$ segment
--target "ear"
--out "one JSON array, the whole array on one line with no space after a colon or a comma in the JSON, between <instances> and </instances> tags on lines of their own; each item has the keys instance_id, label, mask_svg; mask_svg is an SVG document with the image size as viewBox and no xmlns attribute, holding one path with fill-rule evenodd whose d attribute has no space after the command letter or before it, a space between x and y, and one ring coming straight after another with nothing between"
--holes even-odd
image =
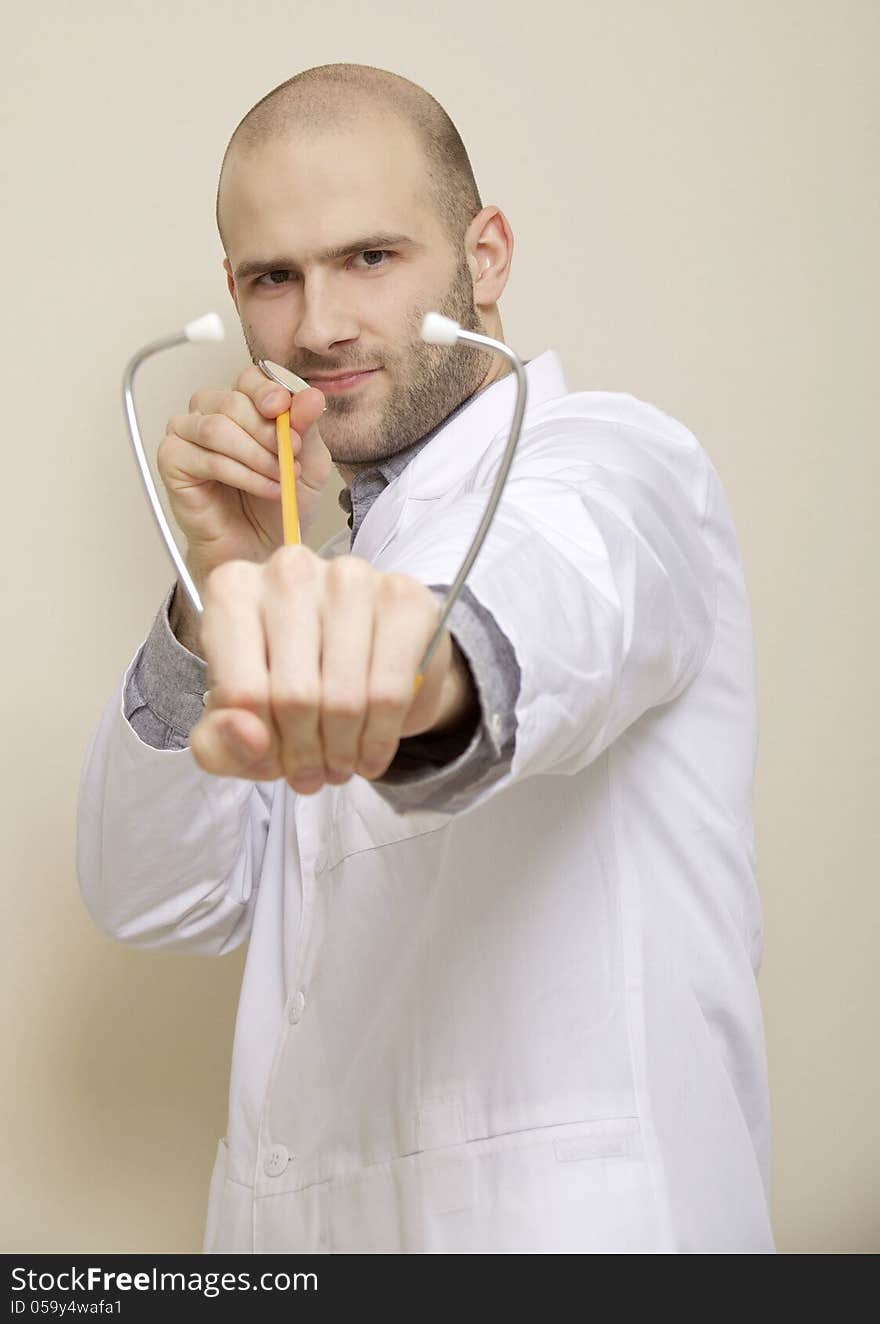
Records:
<instances>
[{"instance_id":1,"label":"ear","mask_svg":"<svg viewBox=\"0 0 880 1324\"><path fill-rule=\"evenodd\" d=\"M491 265L491 259L487 256L483 256L480 262L474 255L468 255L467 262L474 285L480 280L485 272Z\"/></svg>"},{"instance_id":2,"label":"ear","mask_svg":"<svg viewBox=\"0 0 880 1324\"><path fill-rule=\"evenodd\" d=\"M238 313L238 306L237 295L234 278L229 260L225 258L222 265L226 272L228 289L231 297Z\"/></svg>"},{"instance_id":3,"label":"ear","mask_svg":"<svg viewBox=\"0 0 880 1324\"><path fill-rule=\"evenodd\" d=\"M489 306L498 300L508 279L513 248L513 235L506 217L497 206L492 205L483 208L472 221L465 236L467 260L474 288L475 301L480 306Z\"/></svg>"}]
</instances>

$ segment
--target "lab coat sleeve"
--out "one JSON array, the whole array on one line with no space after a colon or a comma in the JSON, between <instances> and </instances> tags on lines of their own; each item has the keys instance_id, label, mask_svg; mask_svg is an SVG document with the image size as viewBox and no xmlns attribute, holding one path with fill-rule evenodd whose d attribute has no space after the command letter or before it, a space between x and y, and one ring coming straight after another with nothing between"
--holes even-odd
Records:
<instances>
[{"instance_id":1,"label":"lab coat sleeve","mask_svg":"<svg viewBox=\"0 0 880 1324\"><path fill-rule=\"evenodd\" d=\"M146 674L141 664L148 637L137 651L93 732L81 767L77 815L77 867L79 886L86 908L99 929L116 940L132 947L219 956L242 944L250 932L267 834L274 784L212 775L200 769L187 745L175 747L185 737L163 718L173 713L177 724L188 703L202 707L198 695L168 692L164 697L168 706L159 719L149 707L138 708L136 718L153 732L149 739L142 738L126 716L126 707L139 692L132 677ZM161 673L153 666L145 668L155 684Z\"/></svg>"},{"instance_id":2,"label":"lab coat sleeve","mask_svg":"<svg viewBox=\"0 0 880 1324\"><path fill-rule=\"evenodd\" d=\"M585 421L556 444L552 436L538 436L517 456L490 530L468 579L469 589L511 643L521 674L515 709L516 745L509 768L459 790L426 788L426 796L417 802L417 787L409 786L409 806L454 813L470 810L525 776L579 773L649 709L675 700L699 673L711 649L715 626L716 568L707 523L712 470L695 439L690 450L678 439L666 449L602 435L601 425ZM406 573L428 585L453 580L480 520L497 466L472 478L469 490L449 493L397 539L383 560L382 570Z\"/></svg>"}]
</instances>

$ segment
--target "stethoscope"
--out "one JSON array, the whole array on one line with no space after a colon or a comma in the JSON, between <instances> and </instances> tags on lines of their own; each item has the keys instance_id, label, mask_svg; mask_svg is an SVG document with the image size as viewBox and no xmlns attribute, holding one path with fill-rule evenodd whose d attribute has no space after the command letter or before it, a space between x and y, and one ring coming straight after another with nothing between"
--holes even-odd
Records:
<instances>
[{"instance_id":1,"label":"stethoscope","mask_svg":"<svg viewBox=\"0 0 880 1324\"><path fill-rule=\"evenodd\" d=\"M420 663L419 674L423 673L441 637L445 623L482 546L498 505L519 438L527 397L527 379L522 361L505 343L462 328L457 322L436 312L429 312L424 316L420 333L425 342L441 345L470 344L503 356L509 360L516 376L517 392L510 433L485 511L457 575L445 598L438 623ZM131 442L148 499L161 536L180 580L196 613L201 615L203 610L201 599L167 522L145 454L134 403L133 388L135 372L146 359L159 351L189 342L222 341L225 333L219 314L209 313L186 324L181 332L149 342L133 356L126 367L123 380L123 399ZM291 379L305 385L279 365L260 358L258 365L264 374L286 389L291 390Z\"/></svg>"}]
</instances>

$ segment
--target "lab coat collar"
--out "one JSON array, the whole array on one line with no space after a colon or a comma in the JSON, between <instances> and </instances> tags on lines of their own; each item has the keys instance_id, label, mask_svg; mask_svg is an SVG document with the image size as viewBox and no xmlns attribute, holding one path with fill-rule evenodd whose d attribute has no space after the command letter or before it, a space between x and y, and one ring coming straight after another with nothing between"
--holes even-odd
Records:
<instances>
[{"instance_id":1,"label":"lab coat collar","mask_svg":"<svg viewBox=\"0 0 880 1324\"><path fill-rule=\"evenodd\" d=\"M456 410L373 503L363 520L350 551L373 562L395 537L407 500L413 498L435 498L447 491L466 469L475 463L500 431L505 435L512 419L516 392L516 377L512 372L477 394L461 408ZM527 397L523 428L528 426L531 412L546 401L561 397L568 393L558 352L549 350L526 363Z\"/></svg>"},{"instance_id":2,"label":"lab coat collar","mask_svg":"<svg viewBox=\"0 0 880 1324\"><path fill-rule=\"evenodd\" d=\"M463 471L477 461L497 434L508 429L512 420L516 394L516 375L511 372L476 395L440 428L430 442L412 459L405 472L410 475L408 496L419 498L439 497L453 484ZM569 394L560 359L556 350L548 350L526 363L527 399L522 428L528 427L530 412L544 402Z\"/></svg>"}]
</instances>

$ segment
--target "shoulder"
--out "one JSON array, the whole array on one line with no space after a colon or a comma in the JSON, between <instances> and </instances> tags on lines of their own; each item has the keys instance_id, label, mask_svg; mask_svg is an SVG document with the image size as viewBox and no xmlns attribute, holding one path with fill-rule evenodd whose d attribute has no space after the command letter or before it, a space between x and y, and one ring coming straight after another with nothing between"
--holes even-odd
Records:
<instances>
[{"instance_id":1,"label":"shoulder","mask_svg":"<svg viewBox=\"0 0 880 1324\"><path fill-rule=\"evenodd\" d=\"M665 486L671 479L688 489L696 505L702 505L713 470L710 458L698 439L684 424L656 406L627 393L595 391L572 392L545 402L528 411L512 465L510 479L557 478L574 482L602 482L603 475L628 473L652 485ZM492 482L508 439L508 426L498 430L472 475L473 487Z\"/></svg>"}]
</instances>

